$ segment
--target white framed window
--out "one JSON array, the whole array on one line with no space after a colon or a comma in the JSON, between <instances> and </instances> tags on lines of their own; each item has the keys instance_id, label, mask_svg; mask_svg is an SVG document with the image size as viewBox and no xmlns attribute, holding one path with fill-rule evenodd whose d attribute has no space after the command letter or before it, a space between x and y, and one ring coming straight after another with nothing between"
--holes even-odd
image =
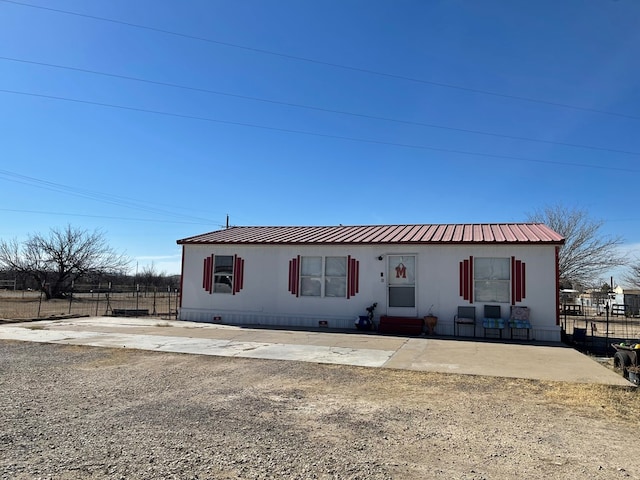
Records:
<instances>
[{"instance_id":1,"label":"white framed window","mask_svg":"<svg viewBox=\"0 0 640 480\"><path fill-rule=\"evenodd\" d=\"M473 272L474 282L474 292L475 300L479 302L487 302L510 303L511 267L510 258L488 258L476 257L474 260L474 268Z\"/></svg>"},{"instance_id":2,"label":"white framed window","mask_svg":"<svg viewBox=\"0 0 640 480\"><path fill-rule=\"evenodd\" d=\"M233 293L233 289L234 281L233 283L234 271L234 256L230 255L214 255L214 274L213 293Z\"/></svg>"},{"instance_id":3,"label":"white framed window","mask_svg":"<svg viewBox=\"0 0 640 480\"><path fill-rule=\"evenodd\" d=\"M301 262L300 269L300 295L305 296L328 297L346 297L347 289L347 257L340 257L304 256L300 258Z\"/></svg>"}]
</instances>

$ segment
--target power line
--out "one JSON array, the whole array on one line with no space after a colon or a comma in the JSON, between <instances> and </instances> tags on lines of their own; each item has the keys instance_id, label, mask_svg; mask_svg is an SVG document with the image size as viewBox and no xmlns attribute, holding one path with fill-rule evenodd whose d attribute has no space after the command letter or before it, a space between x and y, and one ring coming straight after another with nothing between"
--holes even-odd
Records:
<instances>
[{"instance_id":1,"label":"power line","mask_svg":"<svg viewBox=\"0 0 640 480\"><path fill-rule=\"evenodd\" d=\"M193 216L175 213L153 207L148 207L136 201L123 197L95 192L79 188L39 179L4 170L0 170L0 176L9 177L4 179L18 183L33 186L47 190L64 193L83 198L86 198L113 205L151 213L180 218L190 218L200 224L210 224L213 220Z\"/></svg>"},{"instance_id":2,"label":"power line","mask_svg":"<svg viewBox=\"0 0 640 480\"><path fill-rule=\"evenodd\" d=\"M188 225L215 225L215 222L192 222L169 220L157 220L145 218L134 218L114 216L99 215L85 214L43 211L30 210L14 209L0 208L0 211L19 213L24 213L48 215L67 216L81 217L105 219L124 221L146 222L153 223L185 224Z\"/></svg>"},{"instance_id":3,"label":"power line","mask_svg":"<svg viewBox=\"0 0 640 480\"><path fill-rule=\"evenodd\" d=\"M104 103L64 97L1 89L0 92L76 103L152 114L178 118L245 127L288 133L356 142L432 151L490 158L513 160L535 163L605 170L609 171L640 172L640 169L632 169L613 166L608 165L604 166L536 159L508 155L492 154L420 145L391 142L329 134L261 125L242 122L237 122L206 117L174 113L128 106Z\"/></svg>"},{"instance_id":4,"label":"power line","mask_svg":"<svg viewBox=\"0 0 640 480\"><path fill-rule=\"evenodd\" d=\"M427 85L502 98L546 105L636 120L640 120L640 116L633 115L550 101L474 88L442 82L438 82L392 73L384 72L305 57L221 41L199 36L177 32L160 28L93 15L31 4L12 0L0 0L2 2L69 15L117 24L193 40L200 41L267 55L273 56L346 70Z\"/></svg>"},{"instance_id":5,"label":"power line","mask_svg":"<svg viewBox=\"0 0 640 480\"><path fill-rule=\"evenodd\" d=\"M639 152L587 145L517 136L448 126L423 122L398 119L388 117L364 114L309 105L280 101L201 88L166 82L81 68L0 56L0 60L36 65L120 79L155 85L242 99L292 107L369 119L378 120L423 127L468 133L507 139L540 143L616 153L640 156Z\"/></svg>"}]
</instances>

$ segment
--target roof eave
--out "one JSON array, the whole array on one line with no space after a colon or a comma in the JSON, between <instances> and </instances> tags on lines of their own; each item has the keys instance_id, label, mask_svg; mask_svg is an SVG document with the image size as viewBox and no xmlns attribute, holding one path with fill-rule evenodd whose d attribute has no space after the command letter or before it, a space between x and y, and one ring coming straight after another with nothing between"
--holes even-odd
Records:
<instances>
[{"instance_id":1,"label":"roof eave","mask_svg":"<svg viewBox=\"0 0 640 480\"><path fill-rule=\"evenodd\" d=\"M426 241L428 242L418 241L388 242L389 241L373 242L306 242L302 241L278 242L224 241L189 241L189 239L177 240L177 245L239 245L246 246L253 245L270 246L299 245L312 246L357 246L394 245L527 245L531 246L540 245L553 245L560 246L565 244L565 238L558 241L528 241L524 240L512 241Z\"/></svg>"}]
</instances>

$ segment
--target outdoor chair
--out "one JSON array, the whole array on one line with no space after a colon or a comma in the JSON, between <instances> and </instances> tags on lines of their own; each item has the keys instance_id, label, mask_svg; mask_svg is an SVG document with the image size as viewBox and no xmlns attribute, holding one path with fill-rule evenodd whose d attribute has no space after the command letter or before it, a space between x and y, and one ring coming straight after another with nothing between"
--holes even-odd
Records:
<instances>
[{"instance_id":1,"label":"outdoor chair","mask_svg":"<svg viewBox=\"0 0 640 480\"><path fill-rule=\"evenodd\" d=\"M522 306L511 306L511 312L509 320L508 325L511 330L511 339L513 339L513 330L525 329L527 336L527 340L529 340L529 333L532 328L529 318L530 311L528 307Z\"/></svg>"},{"instance_id":2,"label":"outdoor chair","mask_svg":"<svg viewBox=\"0 0 640 480\"><path fill-rule=\"evenodd\" d=\"M471 326L473 329L473 336L476 337L475 320L475 306L459 306L457 315L455 315L454 320L454 335L459 336L459 331L460 325Z\"/></svg>"},{"instance_id":3,"label":"outdoor chair","mask_svg":"<svg viewBox=\"0 0 640 480\"><path fill-rule=\"evenodd\" d=\"M485 305L484 310L483 325L485 337L486 337L486 329L498 329L500 338L502 338L502 331L505 327L505 320L501 318L501 309L500 305Z\"/></svg>"}]
</instances>

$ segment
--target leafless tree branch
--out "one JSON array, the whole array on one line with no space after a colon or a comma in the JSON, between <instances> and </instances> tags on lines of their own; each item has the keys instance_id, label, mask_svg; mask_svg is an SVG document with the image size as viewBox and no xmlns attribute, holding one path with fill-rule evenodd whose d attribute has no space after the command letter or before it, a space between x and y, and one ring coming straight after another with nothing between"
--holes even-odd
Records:
<instances>
[{"instance_id":1,"label":"leafless tree branch","mask_svg":"<svg viewBox=\"0 0 640 480\"><path fill-rule=\"evenodd\" d=\"M565 238L565 243L559 252L559 268L561 281L568 282L574 286L585 285L604 274L611 269L625 264L627 259L619 253L618 248L624 241L620 236L614 237L599 234L604 221L591 219L585 210L568 208L560 205L555 206L548 206L529 215L527 221L544 223Z\"/></svg>"},{"instance_id":2,"label":"leafless tree branch","mask_svg":"<svg viewBox=\"0 0 640 480\"><path fill-rule=\"evenodd\" d=\"M629 285L636 288L640 288L640 258L636 257L630 263L627 267L627 270L623 278Z\"/></svg>"}]
</instances>

